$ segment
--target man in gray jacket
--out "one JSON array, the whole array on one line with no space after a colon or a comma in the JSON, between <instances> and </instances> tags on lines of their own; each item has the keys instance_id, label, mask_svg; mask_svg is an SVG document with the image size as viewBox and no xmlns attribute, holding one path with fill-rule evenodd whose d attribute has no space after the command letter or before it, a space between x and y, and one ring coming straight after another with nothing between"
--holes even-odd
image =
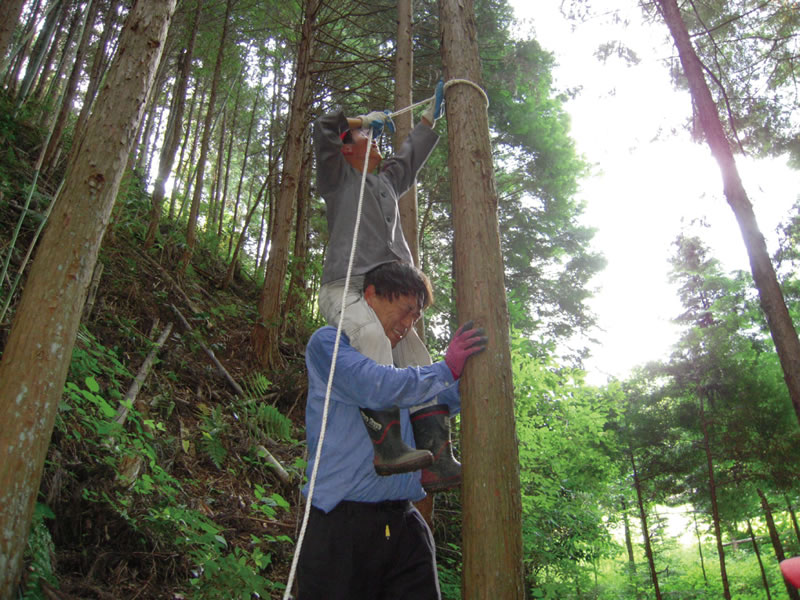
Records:
<instances>
[{"instance_id":1,"label":"man in gray jacket","mask_svg":"<svg viewBox=\"0 0 800 600\"><path fill-rule=\"evenodd\" d=\"M383 160L375 140L368 148L368 127L379 134L385 124L391 124L388 115L378 111L357 117L346 117L342 111L326 114L316 121L314 129L314 146L317 162L317 187L326 204L329 238L319 300L322 315L333 325L338 325L342 310L342 297L353 237L365 160L369 155L357 246L345 306L343 328L354 348L378 363L400 367L429 365L430 355L413 327L418 315L412 312L396 320L390 331L386 330L364 297L364 274L381 265L392 262L414 263L400 223L398 198L414 184L417 175L439 140L433 128L442 110L443 85L441 81L429 108L395 155ZM422 469L422 486L429 491L438 491L459 485L461 477L461 466L453 457L450 442L449 413L446 405L438 404L435 399L430 403L416 408L411 417L418 449L410 448L400 439L398 409L387 411L362 410L362 417L373 442L375 471L381 476Z\"/></svg>"}]
</instances>

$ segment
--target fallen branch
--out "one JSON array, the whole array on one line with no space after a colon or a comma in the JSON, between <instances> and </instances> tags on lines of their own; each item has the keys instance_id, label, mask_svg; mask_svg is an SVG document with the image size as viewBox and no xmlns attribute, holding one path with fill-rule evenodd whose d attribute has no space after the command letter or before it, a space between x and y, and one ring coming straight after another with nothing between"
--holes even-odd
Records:
<instances>
[{"instance_id":1,"label":"fallen branch","mask_svg":"<svg viewBox=\"0 0 800 600\"><path fill-rule=\"evenodd\" d=\"M257 445L256 449L259 455L266 459L269 465L273 467L277 475L281 482L287 485L291 485L291 476L276 458L262 445Z\"/></svg>"},{"instance_id":2,"label":"fallen branch","mask_svg":"<svg viewBox=\"0 0 800 600\"><path fill-rule=\"evenodd\" d=\"M114 419L120 425L124 424L129 411L129 406L133 405L144 382L150 371L158 353L166 341L171 332L173 327L173 323L168 323L154 346L142 364L135 378L121 402Z\"/></svg>"},{"instance_id":3,"label":"fallen branch","mask_svg":"<svg viewBox=\"0 0 800 600\"><path fill-rule=\"evenodd\" d=\"M215 365L219 371L236 394L242 396L244 395L244 391L219 361L214 354L214 352L198 339L197 341ZM171 307L178 317L186 330L190 333L194 330L176 306L171 303Z\"/></svg>"}]
</instances>

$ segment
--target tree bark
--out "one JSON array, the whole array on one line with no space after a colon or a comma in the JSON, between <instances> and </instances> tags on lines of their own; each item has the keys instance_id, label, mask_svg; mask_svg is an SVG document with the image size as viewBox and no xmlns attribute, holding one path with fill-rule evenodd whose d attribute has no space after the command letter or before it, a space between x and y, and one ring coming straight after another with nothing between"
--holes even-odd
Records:
<instances>
[{"instance_id":1,"label":"tree bark","mask_svg":"<svg viewBox=\"0 0 800 600\"><path fill-rule=\"evenodd\" d=\"M253 335L254 348L263 366L269 370L279 369L282 363L279 352L279 342L281 303L288 262L289 243L299 182L302 175L303 152L308 125L308 116L312 95L312 74L311 69L315 48L316 19L321 5L321 0L304 0L304 15L295 73L295 81L287 131L284 164L279 193L275 203L274 218L265 278L258 305L260 321L255 327Z\"/></svg>"},{"instance_id":2,"label":"tree bark","mask_svg":"<svg viewBox=\"0 0 800 600\"><path fill-rule=\"evenodd\" d=\"M460 84L446 89L448 112L449 167L451 176L454 233L456 298L459 321L470 319L485 329L490 341L486 351L470 360L460 380L462 403L461 423L463 466L462 502L463 510L463 566L462 591L464 599L481 598L520 599L524 597L521 527L521 499L509 333L509 325L497 213L498 199L495 187L486 103L482 93L470 85ZM472 0L439 0L442 58L447 80L463 78L481 86L481 67L478 50Z\"/></svg>"},{"instance_id":3,"label":"tree bark","mask_svg":"<svg viewBox=\"0 0 800 600\"><path fill-rule=\"evenodd\" d=\"M178 61L179 67L173 94L173 99L166 131L164 144L159 159L159 167L157 176L154 186L148 228L143 249L148 250L154 244L162 211L166 182L171 171L177 149L180 142L180 136L186 100L186 93L194 52L194 48L198 30L202 3L198 2L194 17L192 28L186 49L182 52Z\"/></svg>"},{"instance_id":4,"label":"tree bark","mask_svg":"<svg viewBox=\"0 0 800 600\"><path fill-rule=\"evenodd\" d=\"M703 73L703 66L694 50L686 27L681 16L676 0L657 0L663 17L671 33L679 55L709 148L719 165L723 180L724 194L737 220L748 254L753 278L759 293L759 298L775 345L798 422L800 422L800 342L788 311L752 207L739 175L731 148Z\"/></svg>"},{"instance_id":5,"label":"tree bark","mask_svg":"<svg viewBox=\"0 0 800 600\"><path fill-rule=\"evenodd\" d=\"M0 492L0 598L10 598L20 575L22 560L50 437L62 392L87 291L123 172L164 44L168 25L177 0L164 0L159 2L137 1L132 8L121 36L120 48L89 123L83 149L74 148L69 158L66 180L30 273L0 364Z\"/></svg>"},{"instance_id":6,"label":"tree bark","mask_svg":"<svg viewBox=\"0 0 800 600\"><path fill-rule=\"evenodd\" d=\"M197 166L195 187L189 214L186 237L186 246L180 261L181 268L185 269L191 259L196 242L196 232L200 203L202 197L204 173L212 132L212 124L215 107L217 90L221 76L222 63L225 49L230 15L233 0L227 0L222 32L209 96L209 100L202 135L200 155Z\"/></svg>"}]
</instances>

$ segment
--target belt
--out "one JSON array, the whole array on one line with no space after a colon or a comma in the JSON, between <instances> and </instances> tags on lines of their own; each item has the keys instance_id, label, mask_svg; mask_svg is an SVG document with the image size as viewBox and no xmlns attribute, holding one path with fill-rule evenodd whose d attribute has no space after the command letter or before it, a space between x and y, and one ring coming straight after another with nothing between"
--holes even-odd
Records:
<instances>
[{"instance_id":1,"label":"belt","mask_svg":"<svg viewBox=\"0 0 800 600\"><path fill-rule=\"evenodd\" d=\"M395 500L391 501L385 501L373 503L368 502L342 501L330 512L340 511L352 515L367 513L376 513L405 512L409 510L413 507L412 503L408 500Z\"/></svg>"}]
</instances>

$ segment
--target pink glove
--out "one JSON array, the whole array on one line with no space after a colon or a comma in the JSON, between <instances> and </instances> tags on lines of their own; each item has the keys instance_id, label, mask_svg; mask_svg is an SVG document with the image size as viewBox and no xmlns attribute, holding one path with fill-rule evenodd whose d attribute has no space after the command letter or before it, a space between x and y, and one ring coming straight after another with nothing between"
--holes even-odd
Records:
<instances>
[{"instance_id":1,"label":"pink glove","mask_svg":"<svg viewBox=\"0 0 800 600\"><path fill-rule=\"evenodd\" d=\"M462 372L467 359L472 355L485 349L489 339L484 335L485 331L481 328L477 329L473 329L473 321L468 321L458 329L446 351L445 362L450 369L454 379L458 379Z\"/></svg>"}]
</instances>

